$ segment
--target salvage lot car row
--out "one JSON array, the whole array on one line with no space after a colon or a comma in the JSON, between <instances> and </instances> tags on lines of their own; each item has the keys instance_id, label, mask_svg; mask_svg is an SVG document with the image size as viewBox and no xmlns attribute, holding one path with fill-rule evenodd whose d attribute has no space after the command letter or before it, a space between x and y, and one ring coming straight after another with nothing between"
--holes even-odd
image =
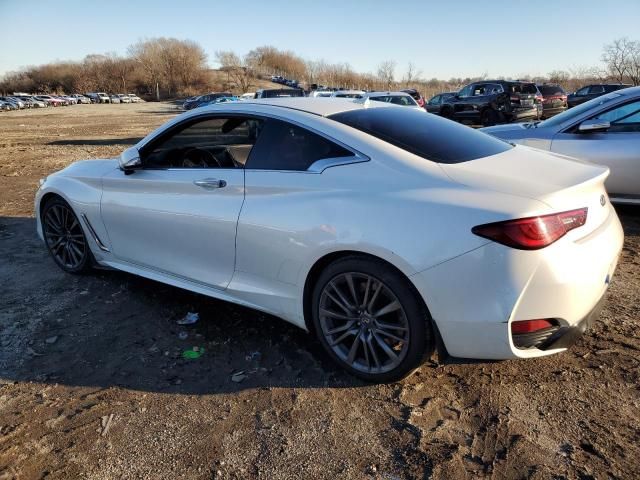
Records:
<instances>
[{"instance_id":1,"label":"salvage lot car row","mask_svg":"<svg viewBox=\"0 0 640 480\"><path fill-rule=\"evenodd\" d=\"M8 96L0 96L0 111L5 111L18 110L28 108L39 108L65 106L81 104L102 103L136 103L144 101L135 94L116 94L108 95L105 93L88 93L84 95L79 94L65 95L31 94L21 93L14 93L14 95Z\"/></svg>"}]
</instances>

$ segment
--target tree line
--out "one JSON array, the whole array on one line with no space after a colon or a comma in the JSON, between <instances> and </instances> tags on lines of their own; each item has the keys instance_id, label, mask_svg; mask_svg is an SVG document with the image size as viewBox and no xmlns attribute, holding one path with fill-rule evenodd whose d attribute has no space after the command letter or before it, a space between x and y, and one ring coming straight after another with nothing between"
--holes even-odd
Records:
<instances>
[{"instance_id":1,"label":"tree line","mask_svg":"<svg viewBox=\"0 0 640 480\"><path fill-rule=\"evenodd\" d=\"M487 78L486 74L475 77L443 79L426 79L423 72L410 62L404 69L404 73L398 76L398 64L392 60L382 60L374 73L356 72L349 63L333 63L322 60L304 59L292 51L278 49L272 46L257 47L243 56L231 51L216 51L215 60L220 66L218 71L210 69L204 49L194 41L163 37L140 41L130 46L124 56L111 53L89 55L79 62L57 62L25 68L21 71L7 74L0 83L0 91L7 93L15 92L64 93L99 91L147 94L167 98L189 95L214 90L231 90L241 94L255 88L258 79L267 79L272 75L279 75L305 83L347 88L375 90L415 88L427 97L443 91L455 91L465 84ZM546 76L523 76L522 80L559 83L568 91L574 91L583 84L610 81L640 85L640 42L624 37L604 46L601 65L552 71Z\"/></svg>"}]
</instances>

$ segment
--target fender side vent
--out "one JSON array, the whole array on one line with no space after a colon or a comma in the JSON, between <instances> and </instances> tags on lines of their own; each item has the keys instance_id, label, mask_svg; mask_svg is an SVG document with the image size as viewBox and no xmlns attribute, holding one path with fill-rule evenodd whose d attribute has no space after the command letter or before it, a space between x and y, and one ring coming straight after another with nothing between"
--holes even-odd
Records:
<instances>
[{"instance_id":1,"label":"fender side vent","mask_svg":"<svg viewBox=\"0 0 640 480\"><path fill-rule=\"evenodd\" d=\"M82 213L81 216L91 235L98 246L102 251L109 252L109 250L103 243L97 235L94 229L88 219L86 215L87 214Z\"/></svg>"}]
</instances>

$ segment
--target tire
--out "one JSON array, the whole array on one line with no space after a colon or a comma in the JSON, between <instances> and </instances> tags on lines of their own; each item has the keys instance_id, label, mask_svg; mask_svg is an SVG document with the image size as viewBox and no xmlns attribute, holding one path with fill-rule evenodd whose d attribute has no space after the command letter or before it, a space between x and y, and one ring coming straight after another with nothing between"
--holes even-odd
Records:
<instances>
[{"instance_id":1,"label":"tire","mask_svg":"<svg viewBox=\"0 0 640 480\"><path fill-rule=\"evenodd\" d=\"M440 116L442 116L444 118L451 119L452 115L452 110L449 108L443 108L442 110L441 108Z\"/></svg>"},{"instance_id":2,"label":"tire","mask_svg":"<svg viewBox=\"0 0 640 480\"><path fill-rule=\"evenodd\" d=\"M66 272L76 274L85 273L91 270L93 259L87 240L79 220L68 203L59 197L54 197L45 204L41 212L41 219L44 239L48 251L57 265Z\"/></svg>"},{"instance_id":3,"label":"tire","mask_svg":"<svg viewBox=\"0 0 640 480\"><path fill-rule=\"evenodd\" d=\"M488 126L492 126L496 124L498 120L498 115L492 108L488 108L481 112L481 118L480 116L481 123L484 127Z\"/></svg>"},{"instance_id":4,"label":"tire","mask_svg":"<svg viewBox=\"0 0 640 480\"><path fill-rule=\"evenodd\" d=\"M434 344L430 316L410 283L401 273L382 261L362 256L350 256L332 262L320 275L312 292L312 319L320 343L334 361L354 376L370 382L390 382L400 380L418 367L424 358L432 353Z\"/></svg>"}]
</instances>

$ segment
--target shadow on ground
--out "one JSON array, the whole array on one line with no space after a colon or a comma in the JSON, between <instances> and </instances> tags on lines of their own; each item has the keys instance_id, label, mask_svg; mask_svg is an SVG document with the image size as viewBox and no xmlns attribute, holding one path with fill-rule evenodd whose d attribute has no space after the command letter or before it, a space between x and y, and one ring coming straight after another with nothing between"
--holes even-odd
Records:
<instances>
[{"instance_id":1,"label":"shadow on ground","mask_svg":"<svg viewBox=\"0 0 640 480\"><path fill-rule=\"evenodd\" d=\"M0 324L1 351L0 356L0 378L11 381L52 383L72 386L121 387L146 391L198 394L222 393L257 387L352 387L364 384L344 373L330 362L321 350L321 346L307 333L275 317L122 272L103 270L81 276L66 274L57 268L36 235L34 218L0 218L0 284L7 286L1 301L4 319ZM188 312L197 312L201 318L194 326L180 326L176 322ZM183 359L183 352L194 347L205 350L199 359Z\"/></svg>"},{"instance_id":2,"label":"shadow on ground","mask_svg":"<svg viewBox=\"0 0 640 480\"><path fill-rule=\"evenodd\" d=\"M88 145L93 146L98 145L102 145L106 146L122 144L127 145L133 145L139 142L144 137L130 137L128 138L116 138L94 139L78 139L58 140L47 143L48 145L67 146L79 146Z\"/></svg>"},{"instance_id":3,"label":"shadow on ground","mask_svg":"<svg viewBox=\"0 0 640 480\"><path fill-rule=\"evenodd\" d=\"M30 218L6 218L0 218L0 282L4 287L1 303L2 319L0 323L0 378L13 381L53 383L71 386L121 387L145 391L196 394L226 393L248 388L277 387L319 388L324 387L356 387L365 385L345 373L331 363L312 336L281 320L259 312L124 273L104 270L81 276L70 275L58 270L35 234L35 221ZM637 208L619 208L627 236L640 236L640 215ZM176 322L188 312L197 312L201 318L194 326L180 326ZM198 359L184 359L182 353L194 347L205 351Z\"/></svg>"}]
</instances>

